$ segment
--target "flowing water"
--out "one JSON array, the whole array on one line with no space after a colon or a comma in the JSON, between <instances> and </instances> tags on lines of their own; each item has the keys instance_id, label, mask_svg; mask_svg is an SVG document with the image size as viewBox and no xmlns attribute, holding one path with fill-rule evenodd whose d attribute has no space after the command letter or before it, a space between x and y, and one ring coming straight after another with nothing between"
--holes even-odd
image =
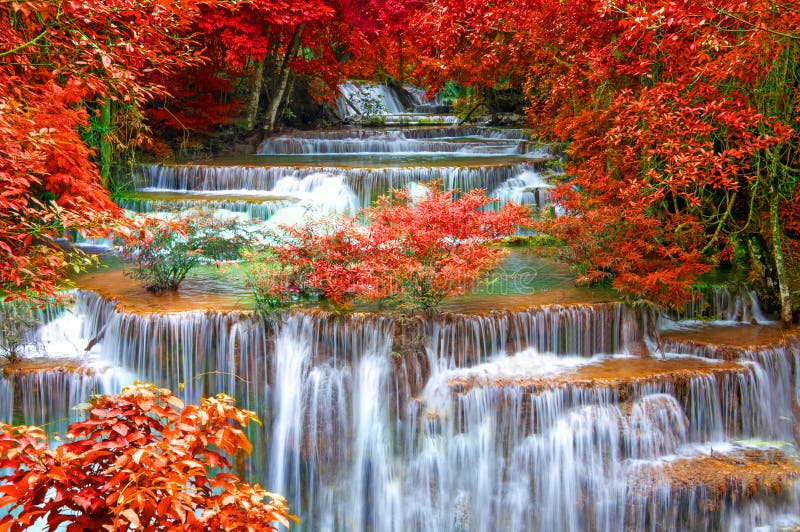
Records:
<instances>
[{"instance_id":1,"label":"flowing water","mask_svg":"<svg viewBox=\"0 0 800 532\"><path fill-rule=\"evenodd\" d=\"M276 217L284 222L293 220L284 211L298 212L311 209L352 214L359 208L371 205L377 197L393 189L413 189L438 180L445 189L469 190L481 187L501 204L510 200L539 207L547 204L552 186L546 180L548 160L552 159L546 149L520 150L526 131L468 127L379 130L375 131L347 130L312 135L307 133L268 139L259 149L262 155L220 160L209 164L153 165L144 168L139 179L140 188L121 202L122 207L141 212L184 211L193 207L213 211L225 210L264 220Z\"/></svg>"},{"instance_id":2,"label":"flowing water","mask_svg":"<svg viewBox=\"0 0 800 532\"><path fill-rule=\"evenodd\" d=\"M201 270L176 295L150 296L113 270L84 277L70 307L53 313L39 331L28 361L16 370L6 369L0 382L4 419L28 423L53 422L60 431L74 414L68 408L94 392L112 392L135 378L178 390L189 402L221 391L235 396L242 407L256 411L264 424L248 429L255 446L241 473L286 496L305 530L401 531L566 530L726 530L779 529L800 524L796 487L795 413L800 407L800 339L770 323L751 292L712 289L682 313L656 317L650 310L628 306L603 292L572 288L569 274L520 250L508 260L502 282L447 303L438 315L403 319L367 311L334 316L318 309L298 310L270 321L253 316L247 292L228 277ZM518 155L524 132L471 128L432 128L415 130L306 134L274 138L260 148L262 155L244 160L144 168L139 193L123 206L142 211L179 211L202 206L267 220L290 219L287 209L313 205L322 212L354 212L391 188L418 187L438 178L447 188L483 188L500 199L546 206L550 190L545 163Z\"/></svg>"}]
</instances>

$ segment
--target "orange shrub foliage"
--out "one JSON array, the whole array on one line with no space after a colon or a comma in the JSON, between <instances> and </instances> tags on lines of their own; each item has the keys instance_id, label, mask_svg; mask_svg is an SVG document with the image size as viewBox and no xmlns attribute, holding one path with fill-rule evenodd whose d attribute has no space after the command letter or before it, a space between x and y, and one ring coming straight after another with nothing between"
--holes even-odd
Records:
<instances>
[{"instance_id":1,"label":"orange shrub foliage","mask_svg":"<svg viewBox=\"0 0 800 532\"><path fill-rule=\"evenodd\" d=\"M515 204L508 204L497 210L485 209L492 201L479 189L455 197L453 192L434 189L415 201L404 192L396 192L379 200L375 206L363 212L365 225L356 218L342 218L322 228L317 224L309 224L297 229L287 228L288 239L275 250L282 266L283 284L275 286L275 290L323 295L337 305L346 306L353 299L393 301L412 310L425 310L435 307L443 298L462 293L505 254L503 250L487 246L487 241L512 235L522 226L528 225L528 209Z\"/></svg>"},{"instance_id":2,"label":"orange shrub foliage","mask_svg":"<svg viewBox=\"0 0 800 532\"><path fill-rule=\"evenodd\" d=\"M87 407L89 417L70 426L66 442L52 450L42 428L0 425L0 467L5 468L0 480L0 506L10 509L0 520L0 530L21 531L42 518L52 531L62 524L71 532L90 530L199 530L256 531L275 529L274 522L288 527L291 516L282 498L241 480L232 472L230 457L242 452L249 453L252 447L242 429L255 420L255 413L236 408L232 399L223 395L201 400L201 404L186 406L168 390L145 384L137 384L124 389L119 395L95 397Z\"/></svg>"}]
</instances>

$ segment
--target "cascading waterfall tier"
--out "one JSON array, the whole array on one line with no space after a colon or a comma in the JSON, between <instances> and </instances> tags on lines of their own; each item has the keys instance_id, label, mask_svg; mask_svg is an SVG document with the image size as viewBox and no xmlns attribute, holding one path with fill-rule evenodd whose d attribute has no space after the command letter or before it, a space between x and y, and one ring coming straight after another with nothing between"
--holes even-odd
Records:
<instances>
[{"instance_id":1,"label":"cascading waterfall tier","mask_svg":"<svg viewBox=\"0 0 800 532\"><path fill-rule=\"evenodd\" d=\"M343 119L356 115L395 114L405 113L407 106L422 102L413 93L407 93L396 87L391 87L385 84L371 83L359 83L347 82L339 86L340 97L337 101L339 116Z\"/></svg>"},{"instance_id":2,"label":"cascading waterfall tier","mask_svg":"<svg viewBox=\"0 0 800 532\"><path fill-rule=\"evenodd\" d=\"M259 149L260 155L231 160L220 159L210 164L154 165L143 166L137 180L138 190L121 201L122 207L145 213L184 212L188 209L201 209L213 212L223 210L265 220L290 207L292 202L306 202L302 209L322 203L325 211L354 213L357 208L370 206L377 198L393 189L417 189L433 181L441 182L445 189L471 190L481 188L500 205L513 201L541 208L549 203L552 186L546 180L546 165L555 160L548 147L529 142L527 130L480 127L432 127L424 128L377 130L356 129L293 134L268 138Z\"/></svg>"},{"instance_id":3,"label":"cascading waterfall tier","mask_svg":"<svg viewBox=\"0 0 800 532\"><path fill-rule=\"evenodd\" d=\"M286 206L287 202L281 200L260 202L243 200L191 199L164 200L160 199L147 199L143 197L118 200L118 205L124 209L145 214L183 212L197 210L213 212L221 210L244 214L249 218L253 219L266 220L273 216L280 209Z\"/></svg>"},{"instance_id":4,"label":"cascading waterfall tier","mask_svg":"<svg viewBox=\"0 0 800 532\"><path fill-rule=\"evenodd\" d=\"M245 213L254 218L267 219L289 202L330 195L329 189L319 188L322 180L339 181L355 194L354 207L367 207L378 197L392 189L407 189L418 183L424 184L439 180L446 189L470 190L476 188L484 188L490 196L499 199L498 206L510 201L542 207L548 203L552 186L545 181L539 163L514 163L489 166L441 167L354 168L214 166L191 165L171 166L152 165L143 169L143 181L146 185L136 196L121 201L121 207L141 212L178 211L192 208L219 209ZM287 179L309 183L305 190L288 190L280 188L280 182ZM316 179L317 187L310 186Z\"/></svg>"},{"instance_id":5,"label":"cascading waterfall tier","mask_svg":"<svg viewBox=\"0 0 800 532\"><path fill-rule=\"evenodd\" d=\"M113 370L97 370L76 365L73 361L54 360L40 366L24 366L17 370L5 371L0 379L0 402L2 402L2 421L18 425L31 425L44 426L49 432L65 435L69 424L83 417L83 413L73 408L84 403L93 395L115 393L130 382Z\"/></svg>"},{"instance_id":6,"label":"cascading waterfall tier","mask_svg":"<svg viewBox=\"0 0 800 532\"><path fill-rule=\"evenodd\" d=\"M82 413L72 408L89 400L91 395L115 393L133 380L129 373L111 364L97 349L97 339L102 336L108 322L115 312L115 303L100 297L92 292L76 292L64 296L71 303L57 305L39 312L40 326L27 340L29 342L20 362L4 366L0 372L0 420L8 423L45 426L49 432L64 434L69 423L82 417Z\"/></svg>"},{"instance_id":7,"label":"cascading waterfall tier","mask_svg":"<svg viewBox=\"0 0 800 532\"><path fill-rule=\"evenodd\" d=\"M669 329L675 321L690 321L694 320L741 323L752 323L765 324L770 322L761 308L756 292L745 287L714 286L697 291L697 299L688 303L682 311L664 314L659 324L661 328Z\"/></svg>"},{"instance_id":8,"label":"cascading waterfall tier","mask_svg":"<svg viewBox=\"0 0 800 532\"><path fill-rule=\"evenodd\" d=\"M620 303L550 305L523 310L401 319L373 314L332 315L322 312L296 312L268 322L246 312L185 312L170 314L133 314L118 310L113 304L87 291L77 293L73 312L82 317L81 336L97 340L94 351L133 375L182 392L188 401L222 391L237 397L241 406L256 411L264 423L249 430L255 449L243 467L244 475L286 495L306 530L546 530L645 530L657 525L666 530L703 529L713 526L744 530L777 518L798 499L786 483L798 473L789 452L772 445L756 449L736 441L790 441L792 416L796 343L719 357L661 340L663 352L654 358L615 354L653 334L651 315ZM62 400L82 402L91 387L112 392L86 371L20 373L16 390L47 390L54 378ZM724 462L730 485L722 490L713 463ZM32 400L16 410L38 423ZM688 482L677 482L683 470L698 472ZM38 375L34 384L23 382L30 375ZM769 479L770 489L758 479Z\"/></svg>"},{"instance_id":9,"label":"cascading waterfall tier","mask_svg":"<svg viewBox=\"0 0 800 532\"><path fill-rule=\"evenodd\" d=\"M761 400L769 381L747 364L728 366L697 358L642 361L632 374L622 359L560 361L534 352L499 358L483 366L447 372L429 383L419 414L424 421L417 454L411 453L418 476L410 484L421 484L423 493L433 493L421 510L411 528L458 530L449 520L456 512L469 529L548 530L643 530L656 523L663 530L702 529L720 517L712 512L681 518L681 510L689 494L672 489L671 478L661 471L675 460L704 460L703 442L723 453L729 449L728 438L764 434L783 405ZM750 422L727 425L726 412L738 412ZM455 504L459 493L464 501L492 501L485 505ZM425 525L425 515L441 516L435 526ZM524 380L519 380L526 367L535 374ZM699 506L713 501L708 497L696 501ZM505 379L504 367L514 377Z\"/></svg>"},{"instance_id":10,"label":"cascading waterfall tier","mask_svg":"<svg viewBox=\"0 0 800 532\"><path fill-rule=\"evenodd\" d=\"M424 183L439 179L447 189L469 190L476 188L495 189L505 182L528 172L539 172L543 165L534 162L516 163L479 166L457 166L362 168L303 166L150 165L142 168L142 182L146 190L171 191L237 191L246 190L271 191L281 179L288 177L299 179L316 174L339 175L362 197L374 196L373 191L382 193L392 188L404 188L413 182Z\"/></svg>"},{"instance_id":11,"label":"cascading waterfall tier","mask_svg":"<svg viewBox=\"0 0 800 532\"><path fill-rule=\"evenodd\" d=\"M512 130L508 133L488 128L479 128L469 129L452 128L429 130L425 133L415 130L391 130L366 132L357 130L344 131L312 136L297 135L270 137L259 148L259 155L343 154L364 153L433 153L504 154L527 153L518 151L523 134L518 130ZM547 152L542 150L540 155L545 156Z\"/></svg>"},{"instance_id":12,"label":"cascading waterfall tier","mask_svg":"<svg viewBox=\"0 0 800 532\"><path fill-rule=\"evenodd\" d=\"M346 122L377 121L383 124L395 123L424 125L428 126L432 123L456 123L458 118L450 114L434 114L438 113L449 113L451 107L443 103L438 97L428 98L423 90L415 87L365 82L345 82L339 86L339 96L336 101L337 113L340 119Z\"/></svg>"},{"instance_id":13,"label":"cascading waterfall tier","mask_svg":"<svg viewBox=\"0 0 800 532\"><path fill-rule=\"evenodd\" d=\"M291 133L291 138L310 140L325 140L370 139L378 135L383 135L387 133L399 134L408 139L451 139L461 137L479 137L492 139L515 140L522 141L531 139L531 131L523 128L506 128L482 126L455 126L451 125L442 127L438 126L383 129L363 129L357 128L314 131L295 131Z\"/></svg>"}]
</instances>

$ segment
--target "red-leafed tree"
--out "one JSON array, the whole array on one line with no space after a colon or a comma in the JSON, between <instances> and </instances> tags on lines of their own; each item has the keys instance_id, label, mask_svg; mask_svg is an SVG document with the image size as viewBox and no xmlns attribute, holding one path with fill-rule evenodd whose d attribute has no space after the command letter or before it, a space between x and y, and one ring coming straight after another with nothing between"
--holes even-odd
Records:
<instances>
[{"instance_id":1,"label":"red-leafed tree","mask_svg":"<svg viewBox=\"0 0 800 532\"><path fill-rule=\"evenodd\" d=\"M250 131L258 126L268 133L276 131L298 81L307 87L307 96L320 101L334 101L340 83L350 78L363 79L394 77L402 80L414 55L411 39L404 39L408 23L420 0L396 0L388 3L371 0L324 0L280 1L248 0L235 3L216 3L202 7L203 16L197 22L196 33L211 60L183 74L187 83L174 78L169 86L173 95L147 113L160 124L178 130L204 131L211 125L239 119L243 130Z\"/></svg>"},{"instance_id":2,"label":"red-leafed tree","mask_svg":"<svg viewBox=\"0 0 800 532\"><path fill-rule=\"evenodd\" d=\"M198 52L189 37L193 18L199 13L194 2L172 4L150 0L115 0L101 3L43 0L19 2L0 2L0 139L0 289L6 296L54 296L71 260L55 241L67 230L89 235L107 228L118 213L102 184L109 178L115 144L134 143L133 133L121 140L110 133L114 119L125 119L130 124L139 120L139 105L163 93L163 87L153 81L153 71L166 75L198 61ZM80 134L88 131L95 136L91 150Z\"/></svg>"},{"instance_id":3,"label":"red-leafed tree","mask_svg":"<svg viewBox=\"0 0 800 532\"><path fill-rule=\"evenodd\" d=\"M393 79L401 84L414 79L414 72L419 52L416 47L418 42L415 25L425 0L339 0L343 10L349 14L350 25L358 29L358 39L351 44L350 49L354 51L348 56L347 74L358 79Z\"/></svg>"},{"instance_id":4,"label":"red-leafed tree","mask_svg":"<svg viewBox=\"0 0 800 532\"><path fill-rule=\"evenodd\" d=\"M784 321L791 321L791 291L787 267L786 245L785 214L797 200L798 163L796 150L800 27L800 3L656 0L642 2L555 0L441 3L431 0L422 24L430 29L422 65L434 84L450 77L468 83L520 79L530 103L529 121L543 136L569 142L566 170L571 178L554 197L565 213L548 227L568 241L572 258L588 281L610 280L622 291L668 305L681 305L699 274L735 256L766 257L776 286Z\"/></svg>"},{"instance_id":5,"label":"red-leafed tree","mask_svg":"<svg viewBox=\"0 0 800 532\"><path fill-rule=\"evenodd\" d=\"M525 75L527 64L519 61L525 57L527 44L518 35L521 26L528 23L526 19L535 2L530 0L518 1L488 2L479 0L430 0L415 16L413 29L419 52L418 74L433 87L438 87L451 80L463 85L478 87L511 86L520 87Z\"/></svg>"},{"instance_id":6,"label":"red-leafed tree","mask_svg":"<svg viewBox=\"0 0 800 532\"><path fill-rule=\"evenodd\" d=\"M541 13L549 25L532 24L528 32L536 55L537 72L527 80L532 101L531 121L570 142L568 172L575 178L560 189L557 198L568 214L554 221L554 229L572 244L573 259L584 267L587 280L612 278L618 289L665 304L679 305L697 276L721 260L730 260L736 249L752 251L754 237L768 244L784 321L791 322L791 305L784 253L784 237L779 211L782 202L796 202L797 161L796 157L798 64L799 4L655 1L632 5L620 3L541 2ZM551 30L573 25L579 28L561 33Z\"/></svg>"},{"instance_id":7,"label":"red-leafed tree","mask_svg":"<svg viewBox=\"0 0 800 532\"><path fill-rule=\"evenodd\" d=\"M21 531L41 520L52 530L82 531L87 530L226 530L233 531L274 530L278 522L288 528L291 517L282 498L241 480L232 472L231 458L252 450L243 429L256 420L254 413L236 408L232 399L223 395L186 406L168 390L145 384L136 384L117 395L95 397L87 406L88 418L70 425L66 441L51 450L45 431L37 427L16 427L0 424L0 465L4 472L0 478L0 506L8 510L0 520L0 530Z\"/></svg>"},{"instance_id":8,"label":"red-leafed tree","mask_svg":"<svg viewBox=\"0 0 800 532\"><path fill-rule=\"evenodd\" d=\"M342 218L330 221L327 225L309 224L299 228L285 228L284 242L273 249L282 268L272 270L273 276L259 276L260 284L253 284L256 291L273 291L260 297L302 293L323 296L338 306L347 306L355 299L389 302L409 311L429 310L435 307L446 297L463 293L494 265L504 253L502 249L486 245L493 240L511 235L529 222L527 208L510 203L497 210L484 209L492 201L480 190L473 190L454 198L453 192L434 189L421 198L413 199L400 190L379 200L375 206L363 212L363 218Z\"/></svg>"},{"instance_id":9,"label":"red-leafed tree","mask_svg":"<svg viewBox=\"0 0 800 532\"><path fill-rule=\"evenodd\" d=\"M422 86L428 87L430 92L444 88L444 94L455 98L454 111L461 119L469 120L479 108L484 108L490 111L520 109L523 84L530 70L530 43L525 40L525 30L536 4L534 0L489 2L478 0L429 0L411 16L410 32L416 53L414 78Z\"/></svg>"}]
</instances>

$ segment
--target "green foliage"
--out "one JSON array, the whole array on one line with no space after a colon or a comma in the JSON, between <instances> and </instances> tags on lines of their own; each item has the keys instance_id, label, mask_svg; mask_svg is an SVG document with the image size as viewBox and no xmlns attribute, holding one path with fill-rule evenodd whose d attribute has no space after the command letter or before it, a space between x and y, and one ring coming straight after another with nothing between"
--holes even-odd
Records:
<instances>
[{"instance_id":1,"label":"green foliage","mask_svg":"<svg viewBox=\"0 0 800 532\"><path fill-rule=\"evenodd\" d=\"M192 223L188 241L189 248L199 250L204 262L215 262L234 261L242 258L242 250L251 245L254 235L238 222L232 220L223 222L214 220L200 220Z\"/></svg>"},{"instance_id":2,"label":"green foliage","mask_svg":"<svg viewBox=\"0 0 800 532\"><path fill-rule=\"evenodd\" d=\"M385 116L381 115L373 115L369 116L366 116L361 122L362 125L372 127L382 127L386 125L386 120Z\"/></svg>"},{"instance_id":3,"label":"green foliage","mask_svg":"<svg viewBox=\"0 0 800 532\"><path fill-rule=\"evenodd\" d=\"M147 289L155 292L177 289L188 273L193 267L200 263L200 251L190 247L186 231L173 224L166 224L158 226L151 226L147 232L142 232L139 237L122 245L122 255L133 260L133 269L126 272L131 278L142 281Z\"/></svg>"},{"instance_id":4,"label":"green foliage","mask_svg":"<svg viewBox=\"0 0 800 532\"><path fill-rule=\"evenodd\" d=\"M566 243L559 238L548 234L535 234L537 235L513 236L501 240L500 243L507 246L520 247L524 246L527 247L539 248L546 247L558 247L562 246Z\"/></svg>"},{"instance_id":5,"label":"green foliage","mask_svg":"<svg viewBox=\"0 0 800 532\"><path fill-rule=\"evenodd\" d=\"M360 109L361 118L360 123L365 126L378 127L383 127L386 123L385 115L388 111L383 104L378 98L367 92L363 91L358 91L352 98L352 102L356 108Z\"/></svg>"},{"instance_id":6,"label":"green foliage","mask_svg":"<svg viewBox=\"0 0 800 532\"><path fill-rule=\"evenodd\" d=\"M246 251L242 257L250 263L246 271L246 282L253 292L256 304L256 312L267 318L273 317L300 298L300 293L292 294L284 289L288 283L287 277L288 273L272 251Z\"/></svg>"},{"instance_id":7,"label":"green foliage","mask_svg":"<svg viewBox=\"0 0 800 532\"><path fill-rule=\"evenodd\" d=\"M18 361L23 350L32 344L30 332L33 328L39 325L40 321L29 306L19 301L11 301L9 302L0 302L0 356L12 363Z\"/></svg>"},{"instance_id":8,"label":"green foliage","mask_svg":"<svg viewBox=\"0 0 800 532\"><path fill-rule=\"evenodd\" d=\"M236 221L220 221L208 218L185 219L174 221L166 221L149 218L140 223L140 227L121 242L122 255L130 260L134 267L125 273L132 278L143 282L148 290L157 292L177 289L191 269L202 263L216 263L240 259L242 250L250 245L255 237L254 233Z\"/></svg>"},{"instance_id":9,"label":"green foliage","mask_svg":"<svg viewBox=\"0 0 800 532\"><path fill-rule=\"evenodd\" d=\"M459 121L467 121L473 119L475 116L475 108L482 103L482 100L476 95L469 94L469 95L453 100L452 105L452 111L455 116L458 117Z\"/></svg>"},{"instance_id":10,"label":"green foliage","mask_svg":"<svg viewBox=\"0 0 800 532\"><path fill-rule=\"evenodd\" d=\"M385 107L380 100L367 92L358 92L353 97L353 104L362 111L362 115L365 119L369 119L378 115L385 114L387 111Z\"/></svg>"}]
</instances>

